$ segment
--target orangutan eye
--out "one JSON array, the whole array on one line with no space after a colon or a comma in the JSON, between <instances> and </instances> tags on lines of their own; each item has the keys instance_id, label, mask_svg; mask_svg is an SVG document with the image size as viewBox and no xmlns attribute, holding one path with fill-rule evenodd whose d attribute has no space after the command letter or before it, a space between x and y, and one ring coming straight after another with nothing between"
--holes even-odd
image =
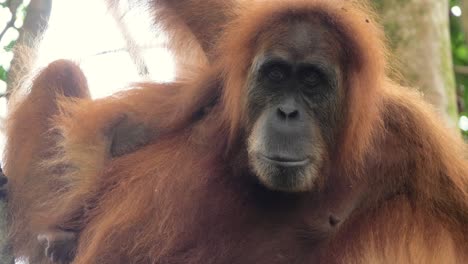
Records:
<instances>
[{"instance_id":1,"label":"orangutan eye","mask_svg":"<svg viewBox=\"0 0 468 264\"><path fill-rule=\"evenodd\" d=\"M316 70L310 69L303 73L302 78L303 83L307 85L307 86L314 87L318 85L322 80L322 75L318 72Z\"/></svg>"},{"instance_id":2,"label":"orangutan eye","mask_svg":"<svg viewBox=\"0 0 468 264\"><path fill-rule=\"evenodd\" d=\"M284 71L279 67L273 67L268 73L268 77L271 81L278 82L279 82L285 79L285 75L286 75Z\"/></svg>"},{"instance_id":3,"label":"orangutan eye","mask_svg":"<svg viewBox=\"0 0 468 264\"><path fill-rule=\"evenodd\" d=\"M298 76L299 74L299 80L308 87L312 87L311 88L315 87L324 81L324 74L318 69L314 67L307 67L300 70Z\"/></svg>"},{"instance_id":4,"label":"orangutan eye","mask_svg":"<svg viewBox=\"0 0 468 264\"><path fill-rule=\"evenodd\" d=\"M291 72L291 68L286 62L279 60L280 61L276 60L265 63L262 68L262 75L270 81L274 83L278 83L283 81L289 78Z\"/></svg>"}]
</instances>

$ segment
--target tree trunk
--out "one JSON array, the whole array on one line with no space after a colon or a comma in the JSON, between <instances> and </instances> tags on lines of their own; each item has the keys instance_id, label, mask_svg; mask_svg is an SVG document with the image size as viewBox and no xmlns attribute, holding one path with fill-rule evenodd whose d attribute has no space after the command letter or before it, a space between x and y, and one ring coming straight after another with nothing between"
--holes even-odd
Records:
<instances>
[{"instance_id":1,"label":"tree trunk","mask_svg":"<svg viewBox=\"0 0 468 264\"><path fill-rule=\"evenodd\" d=\"M462 14L461 16L462 26L466 41L468 38L468 0L461 0L460 2L461 4Z\"/></svg>"},{"instance_id":2,"label":"tree trunk","mask_svg":"<svg viewBox=\"0 0 468 264\"><path fill-rule=\"evenodd\" d=\"M30 73L36 59L36 50L38 42L42 36L47 27L52 5L52 0L32 0L28 7L23 26L20 30L20 34L15 46L14 55L8 74L8 79L7 94L11 93L13 89L17 88L24 76Z\"/></svg>"},{"instance_id":3,"label":"tree trunk","mask_svg":"<svg viewBox=\"0 0 468 264\"><path fill-rule=\"evenodd\" d=\"M14 263L14 259L11 253L10 247L8 242L6 212L6 203L3 199L1 202L0 200L0 213L2 217L0 217L0 263L8 264L12 264Z\"/></svg>"},{"instance_id":4,"label":"tree trunk","mask_svg":"<svg viewBox=\"0 0 468 264\"><path fill-rule=\"evenodd\" d=\"M449 31L449 5L448 0L374 0L378 11L380 12L387 36L390 41L392 53L395 55L393 65L403 76L403 84L416 87L422 91L426 100L435 106L449 127L457 130L458 113L456 99L456 91L451 52L451 47Z\"/></svg>"}]
</instances>

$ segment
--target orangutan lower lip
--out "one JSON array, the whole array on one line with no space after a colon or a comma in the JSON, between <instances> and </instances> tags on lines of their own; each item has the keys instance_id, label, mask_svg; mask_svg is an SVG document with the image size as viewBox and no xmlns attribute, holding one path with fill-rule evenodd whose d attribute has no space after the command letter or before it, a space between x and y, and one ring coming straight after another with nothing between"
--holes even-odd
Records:
<instances>
[{"instance_id":1,"label":"orangutan lower lip","mask_svg":"<svg viewBox=\"0 0 468 264\"><path fill-rule=\"evenodd\" d=\"M309 158L301 159L294 159L282 157L269 157L262 154L258 154L259 158L270 163L284 167L298 167L307 165L310 161L310 159Z\"/></svg>"}]
</instances>

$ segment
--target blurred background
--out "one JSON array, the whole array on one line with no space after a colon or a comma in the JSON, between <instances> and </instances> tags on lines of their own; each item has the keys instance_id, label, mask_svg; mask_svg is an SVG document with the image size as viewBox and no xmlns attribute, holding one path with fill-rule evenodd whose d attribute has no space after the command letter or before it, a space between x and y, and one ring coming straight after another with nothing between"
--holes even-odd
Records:
<instances>
[{"instance_id":1,"label":"blurred background","mask_svg":"<svg viewBox=\"0 0 468 264\"><path fill-rule=\"evenodd\" d=\"M153 27L144 1L129 0L109 10L103 0L0 0L0 133L2 135L8 95L28 74L56 59L63 58L72 59L80 64L86 74L94 98L106 96L124 87L126 83L143 80L168 81L174 79L174 66L171 55L164 47L165 42L163 34ZM403 84L419 89L428 101L434 105L448 128L468 138L468 37L468 0L371 0L385 29L393 55L391 62L396 71L390 73ZM0 135L0 150L3 146L3 136Z\"/></svg>"}]
</instances>

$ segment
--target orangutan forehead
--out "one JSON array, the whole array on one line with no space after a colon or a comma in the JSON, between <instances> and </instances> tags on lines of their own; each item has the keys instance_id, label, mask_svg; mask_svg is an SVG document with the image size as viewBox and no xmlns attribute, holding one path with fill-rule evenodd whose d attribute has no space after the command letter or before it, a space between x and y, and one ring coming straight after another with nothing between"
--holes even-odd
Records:
<instances>
[{"instance_id":1,"label":"orangutan forehead","mask_svg":"<svg viewBox=\"0 0 468 264\"><path fill-rule=\"evenodd\" d=\"M327 25L318 18L309 17L306 19L295 19L292 21L283 21L277 24L274 30L267 29L259 34L258 43L262 43L259 48L260 54L269 54L286 59L290 61L298 61L325 60L339 63L342 48L340 44L339 37L334 29Z\"/></svg>"}]
</instances>

